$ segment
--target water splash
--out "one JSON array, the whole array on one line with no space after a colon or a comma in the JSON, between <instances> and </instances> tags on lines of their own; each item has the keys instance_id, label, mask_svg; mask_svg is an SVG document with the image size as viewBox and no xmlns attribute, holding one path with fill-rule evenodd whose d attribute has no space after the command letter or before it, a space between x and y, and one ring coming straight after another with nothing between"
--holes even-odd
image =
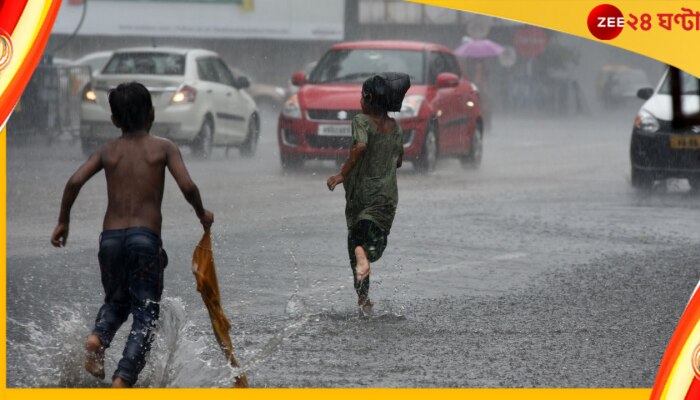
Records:
<instances>
[{"instance_id":1,"label":"water splash","mask_svg":"<svg viewBox=\"0 0 700 400\"><path fill-rule=\"evenodd\" d=\"M42 328L34 321L24 322L8 318L8 330L20 331L20 338L13 340L8 338L8 387L100 387L101 383L86 373L83 368L84 342L86 335L90 330L90 321L77 311L63 307L54 307L51 314L52 318L49 329Z\"/></svg>"},{"instance_id":2,"label":"water splash","mask_svg":"<svg viewBox=\"0 0 700 400\"><path fill-rule=\"evenodd\" d=\"M179 298L165 298L161 303L161 314L157 328L154 342L146 366L141 374L140 385L147 387L231 387L236 372L227 362L223 356L210 331L201 329L206 327L195 326L188 318L183 300Z\"/></svg>"},{"instance_id":3,"label":"water splash","mask_svg":"<svg viewBox=\"0 0 700 400\"><path fill-rule=\"evenodd\" d=\"M296 293L294 293L290 298L287 303L285 309L285 314L290 317L295 318L303 317L306 312L307 307L305 301L301 296Z\"/></svg>"},{"instance_id":4,"label":"water splash","mask_svg":"<svg viewBox=\"0 0 700 400\"><path fill-rule=\"evenodd\" d=\"M115 337L105 356L106 379L102 380L92 377L83 369L84 353L84 342L92 327L92 317L89 312L61 307L52 307L52 318L47 327L41 327L34 321L24 322L8 318L8 331L14 331L13 340L8 339L8 387L57 387L84 388L110 386L111 375L116 368L132 319L127 320ZM155 333L155 338L144 369L139 377L136 387L231 387L237 372L227 363L207 326L196 326L188 318L184 301L178 298L164 298L161 302L161 314Z\"/></svg>"}]
</instances>

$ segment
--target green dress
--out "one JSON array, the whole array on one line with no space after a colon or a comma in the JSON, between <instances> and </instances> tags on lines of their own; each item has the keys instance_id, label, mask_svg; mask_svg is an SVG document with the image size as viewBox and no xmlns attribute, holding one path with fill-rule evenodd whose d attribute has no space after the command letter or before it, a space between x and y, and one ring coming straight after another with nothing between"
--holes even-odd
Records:
<instances>
[{"instance_id":1,"label":"green dress","mask_svg":"<svg viewBox=\"0 0 700 400\"><path fill-rule=\"evenodd\" d=\"M344 186L346 194L346 215L347 225L349 230L357 223L362 220L371 221L388 236L395 216L398 199L398 194L396 170L397 161L403 153L403 133L398 123L393 131L386 133L380 133L368 115L360 113L352 120L352 129L353 145L359 143L367 143L367 149L344 182Z\"/></svg>"}]
</instances>

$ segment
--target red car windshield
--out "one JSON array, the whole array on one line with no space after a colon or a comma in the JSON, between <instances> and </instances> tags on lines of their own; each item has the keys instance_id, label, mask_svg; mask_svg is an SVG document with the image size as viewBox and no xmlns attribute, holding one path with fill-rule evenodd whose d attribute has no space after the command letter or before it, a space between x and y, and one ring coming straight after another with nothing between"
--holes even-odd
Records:
<instances>
[{"instance_id":1,"label":"red car windshield","mask_svg":"<svg viewBox=\"0 0 700 400\"><path fill-rule=\"evenodd\" d=\"M412 84L422 84L424 80L424 52L418 51L375 49L348 49L344 50L333 50L325 54L308 77L308 83L329 83L333 82L354 83L360 83L372 75L384 72L400 72L409 74Z\"/></svg>"}]
</instances>

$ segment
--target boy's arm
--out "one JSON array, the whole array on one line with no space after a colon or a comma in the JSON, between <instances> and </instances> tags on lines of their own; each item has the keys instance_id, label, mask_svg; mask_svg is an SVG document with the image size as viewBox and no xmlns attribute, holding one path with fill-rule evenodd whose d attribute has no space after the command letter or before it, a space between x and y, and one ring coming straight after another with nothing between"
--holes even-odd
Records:
<instances>
[{"instance_id":1,"label":"boy's arm","mask_svg":"<svg viewBox=\"0 0 700 400\"><path fill-rule=\"evenodd\" d=\"M328 178L327 183L329 190L333 191L336 186L344 181L347 176L349 175L359 159L363 156L367 148L367 143L355 143L352 148L348 158L342 166L339 174L332 176Z\"/></svg>"},{"instance_id":2,"label":"boy's arm","mask_svg":"<svg viewBox=\"0 0 700 400\"><path fill-rule=\"evenodd\" d=\"M103 168L100 152L99 151L92 154L85 163L79 167L77 171L70 177L65 187L62 199L58 223L51 237L51 243L56 247L65 246L68 237L71 209L83 185L93 176Z\"/></svg>"},{"instance_id":3,"label":"boy's arm","mask_svg":"<svg viewBox=\"0 0 700 400\"><path fill-rule=\"evenodd\" d=\"M191 178L187 170L178 147L173 143L168 140L166 151L166 164L170 172L187 201L191 204L205 230L208 230L214 222L214 214L204 208L198 188Z\"/></svg>"}]
</instances>

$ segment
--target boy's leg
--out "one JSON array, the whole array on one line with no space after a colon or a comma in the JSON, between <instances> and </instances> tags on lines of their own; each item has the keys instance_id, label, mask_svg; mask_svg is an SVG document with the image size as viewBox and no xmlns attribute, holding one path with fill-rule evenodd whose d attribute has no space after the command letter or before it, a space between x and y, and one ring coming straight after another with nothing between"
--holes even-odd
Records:
<instances>
[{"instance_id":1,"label":"boy's leg","mask_svg":"<svg viewBox=\"0 0 700 400\"><path fill-rule=\"evenodd\" d=\"M154 234L140 234L135 227L136 234L130 234L127 238L127 247L129 254L129 287L131 299L131 311L133 319L132 327L120 361L113 377L113 387L120 387L123 383L128 387L133 386L137 380L139 374L145 365L145 358L150 349L153 338L153 330L159 316L159 303L161 299L163 284L164 269L167 264L167 257L161 246L160 239Z\"/></svg>"},{"instance_id":2,"label":"boy's leg","mask_svg":"<svg viewBox=\"0 0 700 400\"><path fill-rule=\"evenodd\" d=\"M119 377L117 377L113 380L112 384L112 388L130 388L133 386L131 385L123 379Z\"/></svg>"},{"instance_id":3,"label":"boy's leg","mask_svg":"<svg viewBox=\"0 0 700 400\"><path fill-rule=\"evenodd\" d=\"M104 353L105 349L97 335L91 334L88 338L85 345L85 350L86 350L84 366L87 371L92 375L100 379L104 379L105 375L104 368Z\"/></svg>"},{"instance_id":4,"label":"boy's leg","mask_svg":"<svg viewBox=\"0 0 700 400\"><path fill-rule=\"evenodd\" d=\"M88 372L99 379L104 379L104 351L110 344L116 332L128 316L130 307L128 291L128 284L124 267L123 244L122 238L115 234L105 233L100 240L100 249L98 255L101 273L101 279L105 294L104 303L98 312L92 333L88 338L85 345L86 352L85 361L85 367Z\"/></svg>"}]
</instances>

